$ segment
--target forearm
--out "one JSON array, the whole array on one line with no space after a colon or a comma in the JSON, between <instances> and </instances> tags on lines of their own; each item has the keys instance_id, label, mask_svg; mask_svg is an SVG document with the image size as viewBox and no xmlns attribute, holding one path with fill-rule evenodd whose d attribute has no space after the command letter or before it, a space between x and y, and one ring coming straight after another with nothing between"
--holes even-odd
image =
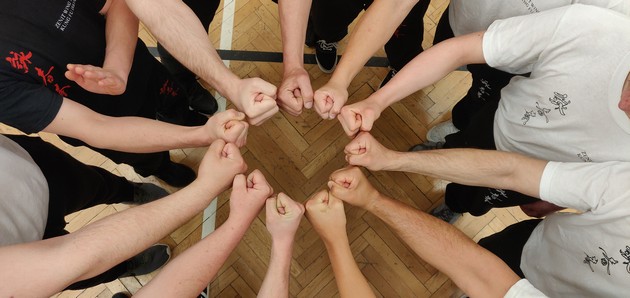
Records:
<instances>
[{"instance_id":1,"label":"forearm","mask_svg":"<svg viewBox=\"0 0 630 298\"><path fill-rule=\"evenodd\" d=\"M513 190L534 197L539 197L539 189L541 177L547 162L514 153L491 150L467 149L446 149L415 152L397 152L393 154L389 164L385 169L390 170L416 173L466 185L487 187Z\"/></svg>"},{"instance_id":2,"label":"forearm","mask_svg":"<svg viewBox=\"0 0 630 298\"><path fill-rule=\"evenodd\" d=\"M137 18L128 7L124 0L114 0L106 13L106 52L103 64L103 69L108 69L112 70L125 80L126 83L133 62L134 52L138 37L138 27L139 23Z\"/></svg>"},{"instance_id":3,"label":"forearm","mask_svg":"<svg viewBox=\"0 0 630 298\"><path fill-rule=\"evenodd\" d=\"M149 29L163 46L180 62L230 100L235 98L238 91L237 84L240 79L235 75L224 65L214 47L209 40L206 30L191 9L181 1L175 0L126 0L129 7Z\"/></svg>"},{"instance_id":4,"label":"forearm","mask_svg":"<svg viewBox=\"0 0 630 298\"><path fill-rule=\"evenodd\" d=\"M332 76L330 80L347 88L353 79L363 67L370 57L384 45L390 38L396 29L419 0L377 0L372 3L368 9L358 22L350 37L342 58Z\"/></svg>"},{"instance_id":5,"label":"forearm","mask_svg":"<svg viewBox=\"0 0 630 298\"><path fill-rule=\"evenodd\" d=\"M41 241L0 248L0 262L4 264L0 272L0 280L11 287L0 287L0 296L5 297L40 296L50 296L74 282L95 276L133 256L155 243L186 222L206 207L217 194L224 188L220 185L215 185L211 182L200 182L196 181L187 187L162 199L113 214L70 234Z\"/></svg>"},{"instance_id":6,"label":"forearm","mask_svg":"<svg viewBox=\"0 0 630 298\"><path fill-rule=\"evenodd\" d=\"M510 287L520 279L506 264L493 254L479 246L461 232L452 226L432 216L389 198L382 197L369 207L369 211L378 217L394 230L399 237L412 248L417 255L439 270L447 275L467 294L472 297L503 297Z\"/></svg>"},{"instance_id":7,"label":"forearm","mask_svg":"<svg viewBox=\"0 0 630 298\"><path fill-rule=\"evenodd\" d=\"M304 44L308 18L312 0L278 0L283 50L283 65L285 73L295 68L303 68Z\"/></svg>"},{"instance_id":8,"label":"forearm","mask_svg":"<svg viewBox=\"0 0 630 298\"><path fill-rule=\"evenodd\" d=\"M268 269L257 297L282 298L288 297L289 283L289 276L293 246L293 242L278 242L274 241L272 244L270 261Z\"/></svg>"},{"instance_id":9,"label":"forearm","mask_svg":"<svg viewBox=\"0 0 630 298\"><path fill-rule=\"evenodd\" d=\"M350 248L349 242L344 232L345 236L334 238L334 241L326 241L326 246L333 270L340 295L340 297L375 297L375 296L363 274L361 272L357 265Z\"/></svg>"},{"instance_id":10,"label":"forearm","mask_svg":"<svg viewBox=\"0 0 630 298\"><path fill-rule=\"evenodd\" d=\"M236 247L247 230L251 221L247 222L239 222L227 220L223 225L218 228L208 236L187 250L164 267L159 274L137 293L137 297L196 297L215 277L225 261Z\"/></svg>"},{"instance_id":11,"label":"forearm","mask_svg":"<svg viewBox=\"0 0 630 298\"><path fill-rule=\"evenodd\" d=\"M454 70L463 65L481 63L485 63L482 48L482 44L483 32L478 32L450 39L440 43L426 50L411 61L404 67L382 88L373 94L366 100L370 100L379 105L383 109L417 91L433 84L441 79Z\"/></svg>"}]
</instances>

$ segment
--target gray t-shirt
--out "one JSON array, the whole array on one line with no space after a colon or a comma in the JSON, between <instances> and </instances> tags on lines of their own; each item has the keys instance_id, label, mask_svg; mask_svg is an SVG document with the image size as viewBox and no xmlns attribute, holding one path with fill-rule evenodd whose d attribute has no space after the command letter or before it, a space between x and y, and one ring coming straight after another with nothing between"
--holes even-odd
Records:
<instances>
[{"instance_id":1,"label":"gray t-shirt","mask_svg":"<svg viewBox=\"0 0 630 298\"><path fill-rule=\"evenodd\" d=\"M0 135L0 246L33 241L42 239L46 225L48 211L49 193L47 182L41 171L26 151L12 140Z\"/></svg>"}]
</instances>

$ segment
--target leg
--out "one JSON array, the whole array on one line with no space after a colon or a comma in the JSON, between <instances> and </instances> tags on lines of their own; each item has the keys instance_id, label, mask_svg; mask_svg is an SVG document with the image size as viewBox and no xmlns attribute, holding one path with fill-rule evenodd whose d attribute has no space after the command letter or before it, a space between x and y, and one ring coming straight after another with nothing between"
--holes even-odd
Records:
<instances>
[{"instance_id":1,"label":"leg","mask_svg":"<svg viewBox=\"0 0 630 298\"><path fill-rule=\"evenodd\" d=\"M365 1L361 0L352 0L340 2L335 0L315 0L312 4L310 16L313 26L313 30L317 39L322 39L328 42L336 42L344 38L348 33L347 28L366 6Z\"/></svg>"},{"instance_id":2,"label":"leg","mask_svg":"<svg viewBox=\"0 0 630 298\"><path fill-rule=\"evenodd\" d=\"M463 185L455 183L449 183L446 188L445 193L445 204L453 211L459 213L463 213L467 212L475 216L479 216L483 215L493 208L499 208L517 206L540 201L539 199L508 190L496 189Z\"/></svg>"},{"instance_id":3,"label":"leg","mask_svg":"<svg viewBox=\"0 0 630 298\"><path fill-rule=\"evenodd\" d=\"M396 70L400 70L411 60L423 51L422 45L424 30L423 18L428 8L430 1L420 0L413 8L397 29L385 46L385 51L391 67Z\"/></svg>"},{"instance_id":4,"label":"leg","mask_svg":"<svg viewBox=\"0 0 630 298\"><path fill-rule=\"evenodd\" d=\"M65 234L64 228L66 224L64 217L68 214L100 204L110 204L133 200L133 186L125 179L115 175L99 167L85 165L68 154L49 143L37 138L22 136L7 136L26 150L41 169L49 185L49 207L47 223L44 238L48 238Z\"/></svg>"},{"instance_id":5,"label":"leg","mask_svg":"<svg viewBox=\"0 0 630 298\"><path fill-rule=\"evenodd\" d=\"M523 279L525 276L520 268L520 264L523 247L531 235L536 226L543 220L540 219L534 219L520 222L507 227L502 231L482 239L479 241L479 245L488 250L500 258L518 275Z\"/></svg>"},{"instance_id":6,"label":"leg","mask_svg":"<svg viewBox=\"0 0 630 298\"><path fill-rule=\"evenodd\" d=\"M446 9L439 20L437 25L433 43L434 45L447 39L454 37L454 34L450 25L449 16L449 12L448 14L449 7L446 8Z\"/></svg>"}]
</instances>

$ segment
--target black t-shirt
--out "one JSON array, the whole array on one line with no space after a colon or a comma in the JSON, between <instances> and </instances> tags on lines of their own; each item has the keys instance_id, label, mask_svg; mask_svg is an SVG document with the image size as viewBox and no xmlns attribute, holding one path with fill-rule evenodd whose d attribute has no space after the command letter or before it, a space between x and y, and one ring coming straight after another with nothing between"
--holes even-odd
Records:
<instances>
[{"instance_id":1,"label":"black t-shirt","mask_svg":"<svg viewBox=\"0 0 630 298\"><path fill-rule=\"evenodd\" d=\"M71 81L66 79L64 74L68 63L102 65L105 55L106 44L105 37L105 17L99 14L106 0L0 0L0 122L10 125L27 133L38 132L47 126L56 116L60 108L63 97L67 97L100 113L113 116L124 116L137 115L139 110L146 110L149 79L157 62L151 55L144 44L138 39L133 65L128 79L127 90L123 95L113 96L90 93Z\"/></svg>"}]
</instances>

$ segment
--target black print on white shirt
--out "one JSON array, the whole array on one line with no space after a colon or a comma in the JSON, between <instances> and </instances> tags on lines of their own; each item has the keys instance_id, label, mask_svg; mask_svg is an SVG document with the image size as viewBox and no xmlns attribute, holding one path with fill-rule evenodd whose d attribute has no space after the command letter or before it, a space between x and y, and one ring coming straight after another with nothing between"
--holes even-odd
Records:
<instances>
[{"instance_id":1,"label":"black print on white shirt","mask_svg":"<svg viewBox=\"0 0 630 298\"><path fill-rule=\"evenodd\" d=\"M629 274L630 272L630 247L628 246L626 246L625 251L620 249L620 253L623 258L627 261L622 263L626 265L626 270Z\"/></svg>"},{"instance_id":2,"label":"black print on white shirt","mask_svg":"<svg viewBox=\"0 0 630 298\"><path fill-rule=\"evenodd\" d=\"M587 264L592 272L594 272L594 270L592 266L592 264L595 265L598 263L598 260L596 256L589 256L589 255L585 253L586 257L584 258L583 263Z\"/></svg>"},{"instance_id":3,"label":"black print on white shirt","mask_svg":"<svg viewBox=\"0 0 630 298\"><path fill-rule=\"evenodd\" d=\"M566 94L561 94L557 92L554 92L554 94L553 98L549 98L549 101L553 104L557 106L554 110L559 110L560 114L565 117L565 110L567 110L567 105L568 105L572 102L569 100L567 100L568 95Z\"/></svg>"},{"instance_id":4,"label":"black print on white shirt","mask_svg":"<svg viewBox=\"0 0 630 298\"><path fill-rule=\"evenodd\" d=\"M592 162L592 160L585 151L583 151L577 154L577 155L582 161L587 162Z\"/></svg>"},{"instance_id":5,"label":"black print on white shirt","mask_svg":"<svg viewBox=\"0 0 630 298\"><path fill-rule=\"evenodd\" d=\"M526 111L523 118L520 119L523 120L523 125L526 125L528 121L532 118L536 117L537 115L545 118L546 123L549 123L549 119L547 115L551 110L547 108L541 107L540 106L539 102L536 102L536 110Z\"/></svg>"},{"instance_id":6,"label":"black print on white shirt","mask_svg":"<svg viewBox=\"0 0 630 298\"><path fill-rule=\"evenodd\" d=\"M606 273L611 277L611 267L618 264L619 262L618 260L608 254L608 252L601 247L598 247L601 252L601 259L596 254L592 255L592 256L585 252L584 251L585 257L582 261L583 263L588 265L591 272L595 272L593 265L601 264L601 266L606 268ZM620 254L626 261L622 263L626 266L625 269L628 274L630 274L630 246L625 246L625 249L619 249Z\"/></svg>"},{"instance_id":7,"label":"black print on white shirt","mask_svg":"<svg viewBox=\"0 0 630 298\"><path fill-rule=\"evenodd\" d=\"M602 252L603 256L604 257L600 259L601 261L602 266L605 266L607 270L607 274L610 275L610 265L614 265L618 263L618 261L613 258L608 256L605 250L600 247L599 248Z\"/></svg>"}]
</instances>

